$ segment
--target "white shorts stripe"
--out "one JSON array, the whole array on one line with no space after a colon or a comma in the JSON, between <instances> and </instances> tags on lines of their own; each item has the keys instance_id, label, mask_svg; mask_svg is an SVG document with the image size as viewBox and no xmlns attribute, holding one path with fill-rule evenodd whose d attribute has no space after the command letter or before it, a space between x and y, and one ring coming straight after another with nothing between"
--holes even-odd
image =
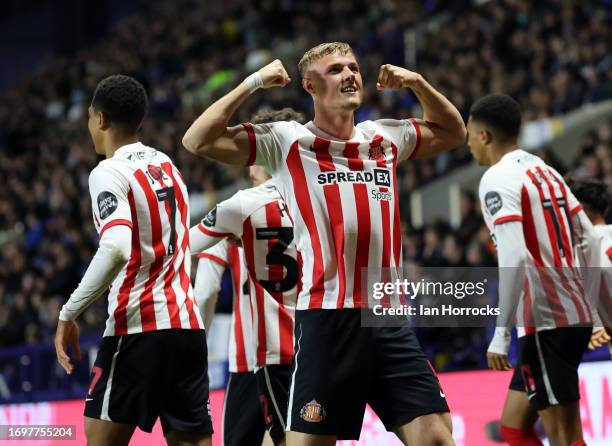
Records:
<instances>
[{"instance_id":1,"label":"white shorts stripe","mask_svg":"<svg viewBox=\"0 0 612 446\"><path fill-rule=\"evenodd\" d=\"M230 389L232 377L232 373L230 373L229 376L228 382L226 388L225 396L223 404L222 415L222 444L224 445L225 434L224 429L225 431L226 413L226 408L227 404L228 396L230 393Z\"/></svg>"},{"instance_id":2,"label":"white shorts stripe","mask_svg":"<svg viewBox=\"0 0 612 446\"><path fill-rule=\"evenodd\" d=\"M535 332L535 337L542 374L549 402L552 405L558 405L559 403L554 394L544 360L543 354L541 348L539 337L539 332Z\"/></svg>"},{"instance_id":3,"label":"white shorts stripe","mask_svg":"<svg viewBox=\"0 0 612 446\"><path fill-rule=\"evenodd\" d=\"M284 431L286 427L285 422L285 418L282 414L278 406L274 393L273 387L272 387L267 368L264 365L263 369L267 388L270 395L278 418Z\"/></svg>"},{"instance_id":4,"label":"white shorts stripe","mask_svg":"<svg viewBox=\"0 0 612 446\"><path fill-rule=\"evenodd\" d=\"M111 363L111 367L109 373L109 378L108 378L105 390L101 412L101 419L103 420L112 421L108 413L110 398L110 394L112 389L112 385L114 370L118 353L119 353L123 338L124 337L120 337L118 342L116 351L113 355Z\"/></svg>"},{"instance_id":5,"label":"white shorts stripe","mask_svg":"<svg viewBox=\"0 0 612 446\"><path fill-rule=\"evenodd\" d=\"M302 327L300 322L299 328L300 334L297 340L297 346L295 354L295 368L293 372L291 383L289 400L288 407L287 422L286 431L290 431L291 429L293 401L295 383L295 379L298 368L298 364L299 364L298 360L300 351L300 343L302 335Z\"/></svg>"}]
</instances>

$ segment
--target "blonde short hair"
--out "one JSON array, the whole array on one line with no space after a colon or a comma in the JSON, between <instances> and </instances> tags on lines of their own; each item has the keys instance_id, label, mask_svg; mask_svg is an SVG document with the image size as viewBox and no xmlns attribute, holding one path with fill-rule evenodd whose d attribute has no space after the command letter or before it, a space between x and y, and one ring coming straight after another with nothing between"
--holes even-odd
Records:
<instances>
[{"instance_id":1,"label":"blonde short hair","mask_svg":"<svg viewBox=\"0 0 612 446\"><path fill-rule=\"evenodd\" d=\"M298 67L301 77L304 78L308 68L313 62L327 55L335 53L342 55L353 53L352 49L348 43L342 42L326 42L318 45L306 51L299 62Z\"/></svg>"}]
</instances>

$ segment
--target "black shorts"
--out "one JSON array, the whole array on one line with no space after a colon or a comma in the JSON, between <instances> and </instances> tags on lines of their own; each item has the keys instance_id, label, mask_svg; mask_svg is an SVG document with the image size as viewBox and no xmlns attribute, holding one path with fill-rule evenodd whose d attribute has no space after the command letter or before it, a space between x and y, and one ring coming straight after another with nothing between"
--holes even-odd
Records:
<instances>
[{"instance_id":1,"label":"black shorts","mask_svg":"<svg viewBox=\"0 0 612 446\"><path fill-rule=\"evenodd\" d=\"M542 331L519 338L519 359L514 371L509 389L519 391L526 392L532 407L539 411L553 405L564 404L580 400L579 389L578 368L591 336L592 327L580 327L566 327Z\"/></svg>"},{"instance_id":2,"label":"black shorts","mask_svg":"<svg viewBox=\"0 0 612 446\"><path fill-rule=\"evenodd\" d=\"M295 349L294 368L290 393L287 430L318 435L334 435L341 439L359 439L366 403L376 412L388 431L403 425L422 415L449 412L445 398L436 376L411 329L407 327L361 327L361 310L346 309L342 310L307 310L295 311Z\"/></svg>"},{"instance_id":3,"label":"black shorts","mask_svg":"<svg viewBox=\"0 0 612 446\"><path fill-rule=\"evenodd\" d=\"M292 365L271 365L261 368L256 372L259 394L259 398L263 411L267 429L275 445L278 445L284 439L285 435L289 392L289 388L291 383Z\"/></svg>"},{"instance_id":4,"label":"black shorts","mask_svg":"<svg viewBox=\"0 0 612 446\"><path fill-rule=\"evenodd\" d=\"M170 430L208 435L213 433L210 411L208 378L207 373L207 348L205 330L167 329L121 336L111 336L103 338L92 372L92 377L86 400L84 416L93 418L136 425L145 432L150 432L159 416L164 434Z\"/></svg>"},{"instance_id":5,"label":"black shorts","mask_svg":"<svg viewBox=\"0 0 612 446\"><path fill-rule=\"evenodd\" d=\"M257 380L254 372L246 372L242 373L231 373L227 384L223 410L223 446L261 445L265 431L264 415L260 407Z\"/></svg>"}]
</instances>

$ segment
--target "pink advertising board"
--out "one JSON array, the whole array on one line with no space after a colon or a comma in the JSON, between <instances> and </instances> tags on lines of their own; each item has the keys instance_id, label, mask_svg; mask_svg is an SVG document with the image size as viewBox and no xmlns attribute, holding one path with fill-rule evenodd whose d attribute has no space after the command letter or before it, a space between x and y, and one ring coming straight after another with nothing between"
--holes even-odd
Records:
<instances>
[{"instance_id":1,"label":"pink advertising board","mask_svg":"<svg viewBox=\"0 0 612 446\"><path fill-rule=\"evenodd\" d=\"M502 407L506 389L511 376L510 372L475 371L441 374L439 376L445 394L453 412L454 437L458 446L484 446L497 444L487 440L484 433L484 427L487 422L498 418ZM612 361L583 364L580 369L582 401L581 409L585 439L589 446L600 446L612 444ZM82 427L83 421L82 415L83 401L62 401L0 406L0 425L44 425L71 425L76 427L76 440L61 440L11 441L1 440L1 444L30 445L36 446L53 445L83 445L85 441ZM361 437L359 441L344 441L338 443L344 446L392 446L401 444L392 434L388 434L374 413L368 408L364 421ZM157 423L151 435L137 430L130 444L136 446L153 446L165 444L159 423ZM211 391L211 403L215 432L221 434L221 418L224 391ZM214 435L213 446L221 446L221 435Z\"/></svg>"}]
</instances>

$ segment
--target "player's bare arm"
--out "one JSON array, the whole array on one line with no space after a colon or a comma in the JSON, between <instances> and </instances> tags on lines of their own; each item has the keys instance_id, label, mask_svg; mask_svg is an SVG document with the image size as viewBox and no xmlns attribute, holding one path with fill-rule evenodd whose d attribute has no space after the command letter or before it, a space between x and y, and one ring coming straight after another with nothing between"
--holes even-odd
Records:
<instances>
[{"instance_id":1,"label":"player's bare arm","mask_svg":"<svg viewBox=\"0 0 612 446\"><path fill-rule=\"evenodd\" d=\"M68 347L72 348L73 355L75 360L80 360L81 356L79 342L79 327L75 321L66 321L60 320L59 319L54 342L57 359L59 363L66 372L67 374L71 374L74 368L74 366L68 354Z\"/></svg>"},{"instance_id":2,"label":"player's bare arm","mask_svg":"<svg viewBox=\"0 0 612 446\"><path fill-rule=\"evenodd\" d=\"M236 111L253 92L260 88L283 87L289 83L290 79L281 61L275 60L247 78L233 90L210 106L197 118L184 135L182 142L185 148L190 152L198 156L211 158L228 164L245 165L250 155L250 147L247 133L243 126L228 127L230 120Z\"/></svg>"},{"instance_id":3,"label":"player's bare arm","mask_svg":"<svg viewBox=\"0 0 612 446\"><path fill-rule=\"evenodd\" d=\"M407 69L388 64L381 65L376 89L381 90L386 88L395 89L408 88L412 90L417 97L424 110L423 119L417 121L421 128L421 146L415 157L417 159L423 159L431 157L448 150L463 145L466 139L467 132L460 113L452 103L426 81L420 74Z\"/></svg>"}]
</instances>

